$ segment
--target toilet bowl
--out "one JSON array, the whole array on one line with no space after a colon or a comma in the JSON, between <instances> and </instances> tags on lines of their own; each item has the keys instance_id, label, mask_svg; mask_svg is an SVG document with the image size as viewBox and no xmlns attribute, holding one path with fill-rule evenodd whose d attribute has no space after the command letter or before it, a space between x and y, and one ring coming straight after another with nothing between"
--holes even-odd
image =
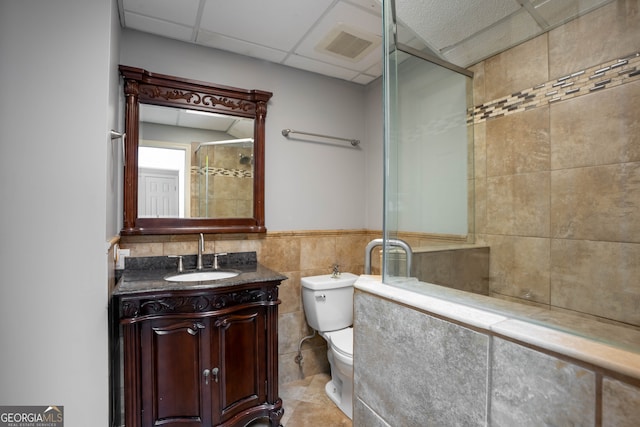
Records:
<instances>
[{"instance_id":1,"label":"toilet bowl","mask_svg":"<svg viewBox=\"0 0 640 427\"><path fill-rule=\"evenodd\" d=\"M328 349L327 356L331 371L331 379L324 388L328 396L348 417L352 419L353 388L353 285L359 276L349 273L343 273L338 276L326 275L307 277L302 278L302 294L305 316L310 327L316 330L327 342Z\"/></svg>"},{"instance_id":2,"label":"toilet bowl","mask_svg":"<svg viewBox=\"0 0 640 427\"><path fill-rule=\"evenodd\" d=\"M350 418L352 418L353 374L353 327L331 332L320 333L327 340L328 347L327 356L330 364L331 372L331 380L325 385L325 390L329 398Z\"/></svg>"}]
</instances>

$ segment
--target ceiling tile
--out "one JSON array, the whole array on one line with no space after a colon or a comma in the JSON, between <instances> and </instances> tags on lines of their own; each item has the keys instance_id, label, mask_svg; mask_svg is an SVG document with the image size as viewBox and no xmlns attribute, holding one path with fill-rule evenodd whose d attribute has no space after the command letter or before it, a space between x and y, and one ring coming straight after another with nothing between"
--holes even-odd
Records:
<instances>
[{"instance_id":1,"label":"ceiling tile","mask_svg":"<svg viewBox=\"0 0 640 427\"><path fill-rule=\"evenodd\" d=\"M351 80L355 83L365 85L376 79L376 78L380 76L372 76L365 74L360 74L355 78Z\"/></svg>"},{"instance_id":2,"label":"ceiling tile","mask_svg":"<svg viewBox=\"0 0 640 427\"><path fill-rule=\"evenodd\" d=\"M186 127L215 130L225 131L233 125L234 119L230 116L226 117L222 116L206 116L197 114L181 113L179 119L179 126Z\"/></svg>"},{"instance_id":3,"label":"ceiling tile","mask_svg":"<svg viewBox=\"0 0 640 427\"><path fill-rule=\"evenodd\" d=\"M520 4L515 0L426 0L422 1L396 1L397 17L432 46L440 50L453 45L470 37L475 33L506 17L521 8Z\"/></svg>"},{"instance_id":4,"label":"ceiling tile","mask_svg":"<svg viewBox=\"0 0 640 427\"><path fill-rule=\"evenodd\" d=\"M381 60L365 71L365 73L376 77L382 75L383 69L383 64L382 60Z\"/></svg>"},{"instance_id":5,"label":"ceiling tile","mask_svg":"<svg viewBox=\"0 0 640 427\"><path fill-rule=\"evenodd\" d=\"M465 68L515 45L527 40L539 34L540 28L536 22L529 13L523 9L508 19L475 35L473 38L468 39L449 50L443 52L446 60L454 64Z\"/></svg>"},{"instance_id":6,"label":"ceiling tile","mask_svg":"<svg viewBox=\"0 0 640 427\"><path fill-rule=\"evenodd\" d=\"M332 63L342 67L359 71L364 71L382 59L382 50L380 45L356 63L347 59L342 59L333 55L319 51L316 48L325 37L332 31L345 23L349 23L349 27L358 32L371 35L381 44L382 32L382 23L380 17L365 11L352 5L345 3L337 3L335 7L331 9L304 39L300 45L296 48L296 54L320 61Z\"/></svg>"},{"instance_id":7,"label":"ceiling tile","mask_svg":"<svg viewBox=\"0 0 640 427\"><path fill-rule=\"evenodd\" d=\"M340 24L358 31L374 34L381 39L382 31L380 0L117 0L124 27L203 45L364 84L368 80L377 78L382 73L382 47L377 47L358 63L315 49L319 42ZM457 65L465 67L508 48L614 0L396 0L399 41L422 51L427 51ZM537 25L530 13L539 21Z\"/></svg>"},{"instance_id":8,"label":"ceiling tile","mask_svg":"<svg viewBox=\"0 0 640 427\"><path fill-rule=\"evenodd\" d=\"M144 16L131 13L125 12L125 19L127 27L133 29L149 33L155 34L174 39L185 41L191 41L193 32L192 28Z\"/></svg>"},{"instance_id":9,"label":"ceiling tile","mask_svg":"<svg viewBox=\"0 0 640 427\"><path fill-rule=\"evenodd\" d=\"M347 2L361 7L371 12L376 14L377 16L381 17L382 11L382 5L380 0L347 0Z\"/></svg>"},{"instance_id":10,"label":"ceiling tile","mask_svg":"<svg viewBox=\"0 0 640 427\"><path fill-rule=\"evenodd\" d=\"M532 2L538 13L547 21L550 26L556 26L568 21L600 6L610 2L613 0L572 0L560 1L538 0Z\"/></svg>"},{"instance_id":11,"label":"ceiling tile","mask_svg":"<svg viewBox=\"0 0 640 427\"><path fill-rule=\"evenodd\" d=\"M234 38L230 38L220 34L209 32L201 29L198 33L196 42L203 45L247 56L278 63L285 59L287 53L279 50L270 48L239 40Z\"/></svg>"},{"instance_id":12,"label":"ceiling tile","mask_svg":"<svg viewBox=\"0 0 640 427\"><path fill-rule=\"evenodd\" d=\"M320 0L306 1L292 0L266 1L244 0L206 0L200 24L201 29L226 35L230 37L282 50L291 50L309 29L331 4L334 0Z\"/></svg>"},{"instance_id":13,"label":"ceiling tile","mask_svg":"<svg viewBox=\"0 0 640 427\"><path fill-rule=\"evenodd\" d=\"M184 25L191 26L195 25L199 6L200 0L182 0L178 1L172 0L122 0L124 10L130 12Z\"/></svg>"},{"instance_id":14,"label":"ceiling tile","mask_svg":"<svg viewBox=\"0 0 640 427\"><path fill-rule=\"evenodd\" d=\"M347 69L326 63L317 61L297 55L292 55L287 58L283 64L292 67L322 74L347 80L351 80L357 76L359 72Z\"/></svg>"}]
</instances>

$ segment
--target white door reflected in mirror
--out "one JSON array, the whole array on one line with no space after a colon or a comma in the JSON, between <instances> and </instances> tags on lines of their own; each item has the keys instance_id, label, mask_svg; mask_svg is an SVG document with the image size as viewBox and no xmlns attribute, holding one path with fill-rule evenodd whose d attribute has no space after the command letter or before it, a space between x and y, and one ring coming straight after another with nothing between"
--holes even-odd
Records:
<instances>
[{"instance_id":1,"label":"white door reflected in mirror","mask_svg":"<svg viewBox=\"0 0 640 427\"><path fill-rule=\"evenodd\" d=\"M158 146L140 146L138 152L138 181L139 185L138 206L138 217L159 218L185 218L188 214L189 206L187 202L189 195L187 190L185 173L188 146L184 148L170 148Z\"/></svg>"}]
</instances>

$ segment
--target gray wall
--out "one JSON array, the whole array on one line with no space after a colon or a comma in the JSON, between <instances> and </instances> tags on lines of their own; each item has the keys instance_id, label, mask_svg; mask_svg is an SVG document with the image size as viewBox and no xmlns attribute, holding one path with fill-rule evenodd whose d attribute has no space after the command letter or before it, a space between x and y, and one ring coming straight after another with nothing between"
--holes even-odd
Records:
<instances>
[{"instance_id":1,"label":"gray wall","mask_svg":"<svg viewBox=\"0 0 640 427\"><path fill-rule=\"evenodd\" d=\"M0 89L0 124L4 135L0 145L1 213L0 230L2 285L0 292L0 339L7 344L0 348L1 404L64 404L67 426L84 426L89 420L106 426L108 417L107 288L110 266L106 241L117 235L122 223L122 157L120 141L110 141L109 129L123 130L121 87L116 65L122 63L161 72L232 85L274 91L267 122L267 225L271 230L381 228L382 137L380 85L361 86L228 53L210 50L139 33L121 32L114 1L54 0L46 2L0 2ZM286 140L279 134L284 127L362 139L361 150ZM69 127L71 114L77 123Z\"/></svg>"},{"instance_id":2,"label":"gray wall","mask_svg":"<svg viewBox=\"0 0 640 427\"><path fill-rule=\"evenodd\" d=\"M381 230L383 222L383 128L383 100L382 77L366 85L365 102L365 134L368 145L366 153L365 178L366 209L365 216L365 228L369 230Z\"/></svg>"},{"instance_id":3,"label":"gray wall","mask_svg":"<svg viewBox=\"0 0 640 427\"><path fill-rule=\"evenodd\" d=\"M368 153L373 144L381 144L381 140L370 139L365 127L367 108L365 101L366 90L363 86L222 51L196 46L135 31L124 30L120 60L122 64L143 68L153 72L179 76L218 83L223 85L272 91L274 95L268 106L266 133L265 215L267 228L271 231L292 230L354 229L364 228L368 206L365 188L365 168ZM282 136L281 131L285 128L358 139L362 140L360 150L341 146L295 141Z\"/></svg>"},{"instance_id":4,"label":"gray wall","mask_svg":"<svg viewBox=\"0 0 640 427\"><path fill-rule=\"evenodd\" d=\"M108 413L107 295L108 270L106 237L116 234L115 207L118 173L108 131L116 124L117 84L113 57L118 48L118 24L114 1L52 0L48 1L0 1L0 128L3 134L0 149L0 207L0 269L2 276L0 290L0 405L64 405L66 426L107 425Z\"/></svg>"}]
</instances>

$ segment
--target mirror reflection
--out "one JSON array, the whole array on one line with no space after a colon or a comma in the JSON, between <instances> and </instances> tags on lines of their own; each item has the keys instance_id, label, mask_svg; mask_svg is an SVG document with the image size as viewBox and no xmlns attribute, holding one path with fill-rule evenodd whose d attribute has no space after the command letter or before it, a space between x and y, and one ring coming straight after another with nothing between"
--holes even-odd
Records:
<instances>
[{"instance_id":1,"label":"mirror reflection","mask_svg":"<svg viewBox=\"0 0 640 427\"><path fill-rule=\"evenodd\" d=\"M138 218L253 218L254 160L254 119L186 109L144 104L140 104L140 112L138 158Z\"/></svg>"}]
</instances>

